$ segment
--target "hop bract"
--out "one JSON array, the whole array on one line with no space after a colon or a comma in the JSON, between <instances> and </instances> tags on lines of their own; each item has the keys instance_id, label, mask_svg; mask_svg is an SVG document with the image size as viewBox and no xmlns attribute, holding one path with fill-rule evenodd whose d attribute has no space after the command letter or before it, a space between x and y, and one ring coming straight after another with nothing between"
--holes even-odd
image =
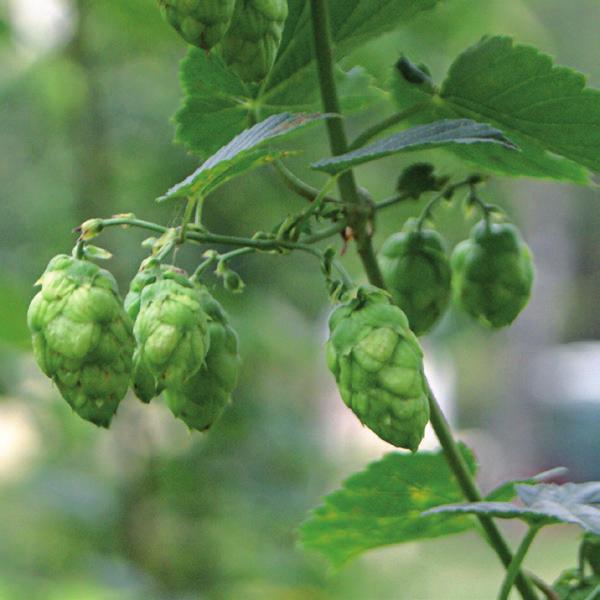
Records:
<instances>
[{"instance_id":1,"label":"hop bract","mask_svg":"<svg viewBox=\"0 0 600 600\"><path fill-rule=\"evenodd\" d=\"M209 319L209 328L210 344L205 363L200 370L179 388L175 389L167 388L165 392L166 401L172 412L191 429L202 431L208 430L220 416L229 402L237 381L240 361L238 351L238 337L229 324L227 317L221 306L206 289L201 288L200 293L202 306Z\"/></svg>"},{"instance_id":2,"label":"hop bract","mask_svg":"<svg viewBox=\"0 0 600 600\"><path fill-rule=\"evenodd\" d=\"M453 270L455 297L458 305L484 325L493 328L500 328L511 324L527 304L530 297L534 275L532 255L528 247L524 242L517 228L510 224L488 224L483 220L473 228L469 239L460 243L453 253L451 264Z\"/></svg>"},{"instance_id":3,"label":"hop bract","mask_svg":"<svg viewBox=\"0 0 600 600\"><path fill-rule=\"evenodd\" d=\"M391 303L388 295L377 288L366 286L359 289L355 299L335 310L330 319L330 338L327 345L327 363L335 377L343 400L362 422L384 440L396 446L416 451L423 437L425 427L429 419L429 409L426 380L423 371L423 355L417 339L409 327L408 321L401 309Z\"/></svg>"},{"instance_id":4,"label":"hop bract","mask_svg":"<svg viewBox=\"0 0 600 600\"><path fill-rule=\"evenodd\" d=\"M379 255L379 263L384 280L395 302L406 313L412 330L416 335L422 335L432 328L447 308L451 295L451 271L449 258L445 250L443 238L433 230L416 230L411 222L404 231L394 234L385 241Z\"/></svg>"},{"instance_id":5,"label":"hop bract","mask_svg":"<svg viewBox=\"0 0 600 600\"><path fill-rule=\"evenodd\" d=\"M176 29L187 42L209 51L222 39L230 24L234 10L235 0L158 0L158 4L164 17L169 24Z\"/></svg>"},{"instance_id":6,"label":"hop bract","mask_svg":"<svg viewBox=\"0 0 600 600\"><path fill-rule=\"evenodd\" d=\"M143 364L143 368L147 368L154 378L158 390L168 387L180 386L196 373L204 363L209 346L208 322L207 317L202 307L199 292L186 277L175 271L167 271L155 282L145 286L142 290L140 308L134 326L134 332L137 344L135 359L136 366Z\"/></svg>"},{"instance_id":7,"label":"hop bract","mask_svg":"<svg viewBox=\"0 0 600 600\"><path fill-rule=\"evenodd\" d=\"M131 320L123 309L114 277L107 271L90 262L65 255L59 255L52 259L40 280L41 290L32 300L28 313L28 324L32 333L35 358L43 372L55 382L63 397L81 417L99 426L108 427L129 385L132 365L133 341Z\"/></svg>"},{"instance_id":8,"label":"hop bract","mask_svg":"<svg viewBox=\"0 0 600 600\"><path fill-rule=\"evenodd\" d=\"M269 74L280 44L284 26L288 11L287 0L237 0L235 10L231 25L223 40L223 56L226 62L238 75L243 80L249 82L260 82Z\"/></svg>"}]
</instances>

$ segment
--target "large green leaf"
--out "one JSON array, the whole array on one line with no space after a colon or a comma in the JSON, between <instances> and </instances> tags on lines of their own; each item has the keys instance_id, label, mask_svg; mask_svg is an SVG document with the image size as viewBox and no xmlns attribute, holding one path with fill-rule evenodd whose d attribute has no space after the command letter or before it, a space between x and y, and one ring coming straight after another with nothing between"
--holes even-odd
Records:
<instances>
[{"instance_id":1,"label":"large green leaf","mask_svg":"<svg viewBox=\"0 0 600 600\"><path fill-rule=\"evenodd\" d=\"M399 68L395 83L395 94L401 108L423 102L423 110L412 121L421 123L442 118L463 117L489 123L501 129L523 152L518 156L508 153L500 147L471 147L452 148L452 151L490 171L506 175L544 177L583 183L589 182L588 168L600 172L600 91L586 88L583 75L565 67L554 66L551 59L531 46L514 44L511 38L499 36L483 39L460 55L451 66L447 77L439 91L427 81L421 83Z\"/></svg>"},{"instance_id":2,"label":"large green leaf","mask_svg":"<svg viewBox=\"0 0 600 600\"><path fill-rule=\"evenodd\" d=\"M420 12L434 8L441 0L329 0L331 29L337 60L354 50L357 46L370 40L407 22ZM314 65L312 31L309 0L289 0L290 9L282 42L276 62L261 92L261 102L271 105L288 106L297 95L298 85L318 89Z\"/></svg>"},{"instance_id":3,"label":"large green leaf","mask_svg":"<svg viewBox=\"0 0 600 600\"><path fill-rule=\"evenodd\" d=\"M441 536L466 530L475 525L471 519L448 520L441 517L422 518L420 514L429 508L445 503L450 499L457 500L461 498L460 490L441 453L420 452L414 455L395 453L390 453L381 460L368 466L366 470L353 475L344 483L342 488L325 497L322 505L313 511L307 520L300 526L300 540L304 547L324 554L335 567L339 567L350 559L370 549L388 545ZM476 469L473 454L463 445L461 450L473 474Z\"/></svg>"},{"instance_id":4,"label":"large green leaf","mask_svg":"<svg viewBox=\"0 0 600 600\"><path fill-rule=\"evenodd\" d=\"M181 64L181 81L184 93L184 103L174 118L177 124L176 139L201 158L208 157L249 124L248 114L257 112L262 116L284 112L315 111L321 107L314 63L309 0L289 0L289 13L278 57L272 72L261 88L245 85L227 68L216 52L210 54L193 47ZM336 58L339 59L358 45L405 22L421 11L434 7L441 0L332 0L330 4L333 34L336 45ZM345 112L358 110L383 95L373 84L372 79L361 67L346 71L336 67L336 76L342 107Z\"/></svg>"},{"instance_id":5,"label":"large green leaf","mask_svg":"<svg viewBox=\"0 0 600 600\"><path fill-rule=\"evenodd\" d=\"M516 491L524 507L507 502L481 502L440 506L427 510L424 515L438 517L442 514L462 515L469 514L486 515L492 517L510 519L520 519L532 525L559 523L577 524L587 531L600 535L600 482L589 482L582 484L569 483L562 485L545 484L533 485L516 485Z\"/></svg>"},{"instance_id":6,"label":"large green leaf","mask_svg":"<svg viewBox=\"0 0 600 600\"><path fill-rule=\"evenodd\" d=\"M284 113L278 115L274 115L246 130L237 136L207 160L192 174L172 188L157 200L162 201L178 198L195 197L204 197L231 179L251 170L285 156L289 152L282 150L273 150L264 145L274 138L287 135L308 124L327 117L321 114L296 114Z\"/></svg>"},{"instance_id":7,"label":"large green leaf","mask_svg":"<svg viewBox=\"0 0 600 600\"><path fill-rule=\"evenodd\" d=\"M408 129L378 141L373 144L345 154L322 160L311 165L313 169L324 171L334 175L348 169L371 161L402 152L427 148L434 148L451 144L478 144L482 143L499 144L514 151L517 147L498 130L483 123L477 123L468 119L442 120Z\"/></svg>"},{"instance_id":8,"label":"large green leaf","mask_svg":"<svg viewBox=\"0 0 600 600\"><path fill-rule=\"evenodd\" d=\"M232 74L216 54L209 54L198 48L191 48L181 64L180 79L184 94L184 103L175 116L176 127L176 139L194 153L203 158L211 155L250 124L248 115L251 102L250 89Z\"/></svg>"}]
</instances>

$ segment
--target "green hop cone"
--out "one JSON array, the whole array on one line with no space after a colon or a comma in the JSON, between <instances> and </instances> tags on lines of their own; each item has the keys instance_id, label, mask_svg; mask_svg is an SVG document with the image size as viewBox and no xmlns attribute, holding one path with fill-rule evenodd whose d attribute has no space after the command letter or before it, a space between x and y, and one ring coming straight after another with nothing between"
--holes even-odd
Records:
<instances>
[{"instance_id":1,"label":"green hop cone","mask_svg":"<svg viewBox=\"0 0 600 600\"><path fill-rule=\"evenodd\" d=\"M403 231L393 235L385 241L379 254L378 260L384 280L395 302L406 313L412 330L417 335L422 335L431 329L447 309L451 295L451 273L450 262L444 246L444 241L441 235L435 231L426 229L417 232L413 222L408 222Z\"/></svg>"},{"instance_id":2,"label":"green hop cone","mask_svg":"<svg viewBox=\"0 0 600 600\"><path fill-rule=\"evenodd\" d=\"M488 227L484 221L480 221L473 229L469 239L462 242L455 248L451 260L454 284L454 292L457 304L484 325L493 328L500 328L511 324L527 304L530 297L534 275L533 259L530 250L523 240L517 228L510 224L492 224Z\"/></svg>"},{"instance_id":3,"label":"green hop cone","mask_svg":"<svg viewBox=\"0 0 600 600\"><path fill-rule=\"evenodd\" d=\"M139 313L135 321L134 330L137 346L134 358L135 368L147 369L155 379L157 391L167 387L177 387L182 385L199 370L204 363L209 346L208 321L207 316L202 308L199 291L185 276L175 271L165 271L155 282L142 287Z\"/></svg>"},{"instance_id":4,"label":"green hop cone","mask_svg":"<svg viewBox=\"0 0 600 600\"><path fill-rule=\"evenodd\" d=\"M65 255L59 255L52 259L39 281L42 290L32 300L28 313L28 324L32 333L34 354L42 371L55 382L63 397L81 417L99 426L108 427L129 385L132 367L133 340L131 320L123 308L114 277L107 271L90 262Z\"/></svg>"},{"instance_id":5,"label":"green hop cone","mask_svg":"<svg viewBox=\"0 0 600 600\"><path fill-rule=\"evenodd\" d=\"M166 388L165 397L168 405L174 415L182 420L191 429L202 431L208 430L220 416L229 402L237 382L240 360L238 352L238 337L229 324L227 317L221 306L206 289L200 287L201 304L209 319L209 328L210 344L205 365L180 388Z\"/></svg>"},{"instance_id":6,"label":"green hop cone","mask_svg":"<svg viewBox=\"0 0 600 600\"><path fill-rule=\"evenodd\" d=\"M225 61L238 75L243 81L252 82L260 82L268 75L274 62L281 40L284 26L288 11L287 0L237 0L234 14L231 25L223 40L222 48Z\"/></svg>"},{"instance_id":7,"label":"green hop cone","mask_svg":"<svg viewBox=\"0 0 600 600\"><path fill-rule=\"evenodd\" d=\"M124 306L126 311L134 322L140 312L142 291L145 287L155 282L167 271L166 267L162 266L158 260L151 258L143 263L140 269L131 282L129 290L124 301ZM158 387L153 374L148 365L142 360L140 352L136 350L133 357L132 384L134 392L139 399L145 403L149 403L154 398L159 395L161 391Z\"/></svg>"},{"instance_id":8,"label":"green hop cone","mask_svg":"<svg viewBox=\"0 0 600 600\"><path fill-rule=\"evenodd\" d=\"M164 18L188 43L207 50L212 49L223 37L229 26L234 12L235 0L158 0L159 7Z\"/></svg>"},{"instance_id":9,"label":"green hop cone","mask_svg":"<svg viewBox=\"0 0 600 600\"><path fill-rule=\"evenodd\" d=\"M336 309L332 315L329 323L331 335L327 345L327 360L329 368L335 376L342 398L348 407L352 409L362 423L384 440L396 446L416 451L423 437L425 427L429 419L427 384L423 370L423 355L417 339L409 327L408 320L400 308L393 305L385 292L369 286L363 286L357 292L356 298Z\"/></svg>"}]
</instances>

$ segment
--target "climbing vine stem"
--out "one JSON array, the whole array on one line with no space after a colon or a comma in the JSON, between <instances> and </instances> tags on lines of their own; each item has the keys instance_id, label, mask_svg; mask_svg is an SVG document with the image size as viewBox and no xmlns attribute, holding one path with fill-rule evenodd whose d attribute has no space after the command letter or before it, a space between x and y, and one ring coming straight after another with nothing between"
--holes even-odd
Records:
<instances>
[{"instance_id":1,"label":"climbing vine stem","mask_svg":"<svg viewBox=\"0 0 600 600\"><path fill-rule=\"evenodd\" d=\"M333 55L328 7L328 0L311 0L311 10L315 51L322 103L325 112L341 116L326 121L331 151L334 156L344 154L348 149L348 143L335 83ZM369 229L370 212L367 203L359 193L353 171L349 169L340 176L338 182L340 194L346 206L354 210L347 210L347 220L353 234L362 263L370 283L378 287L386 288L377 263ZM429 396L432 425L439 439L449 464L463 491L469 501L481 500L481 493L462 456L448 424L431 390ZM512 561L512 555L508 546L499 530L491 519L481 516L480 521L490 543L507 569ZM535 600L537 596L529 580L519 571L516 576L516 584L524 600Z\"/></svg>"}]
</instances>

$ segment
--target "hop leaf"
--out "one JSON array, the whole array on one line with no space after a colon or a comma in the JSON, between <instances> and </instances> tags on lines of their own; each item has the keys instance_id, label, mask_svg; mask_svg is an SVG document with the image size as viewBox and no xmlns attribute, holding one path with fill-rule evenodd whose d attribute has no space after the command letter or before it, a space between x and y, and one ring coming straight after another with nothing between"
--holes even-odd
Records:
<instances>
[{"instance_id":1,"label":"hop leaf","mask_svg":"<svg viewBox=\"0 0 600 600\"><path fill-rule=\"evenodd\" d=\"M155 378L158 389L181 386L203 366L209 345L208 320L202 308L199 292L186 277L175 271L167 270L156 281L145 286L141 292L139 312L135 321L134 330L137 346L135 360L137 367L142 361Z\"/></svg>"},{"instance_id":2,"label":"hop leaf","mask_svg":"<svg viewBox=\"0 0 600 600\"><path fill-rule=\"evenodd\" d=\"M133 340L131 320L123 308L114 276L92 263L65 255L59 255L52 259L39 281L42 290L32 300L28 313L28 324L32 334L34 355L42 371L55 382L63 397L81 417L99 426L108 427L129 385L132 366Z\"/></svg>"},{"instance_id":3,"label":"hop leaf","mask_svg":"<svg viewBox=\"0 0 600 600\"><path fill-rule=\"evenodd\" d=\"M261 82L270 71L280 44L284 26L288 11L287 0L237 0L231 25L223 40L223 56L226 62L238 75L244 82Z\"/></svg>"},{"instance_id":4,"label":"hop leaf","mask_svg":"<svg viewBox=\"0 0 600 600\"><path fill-rule=\"evenodd\" d=\"M394 234L385 241L378 257L382 274L395 302L406 313L412 330L417 335L422 335L431 329L446 310L451 296L451 273L450 262L445 250L443 238L433 230L416 231L412 222L408 222L404 231Z\"/></svg>"},{"instance_id":5,"label":"hop leaf","mask_svg":"<svg viewBox=\"0 0 600 600\"><path fill-rule=\"evenodd\" d=\"M202 308L208 316L210 344L205 363L198 372L179 388L166 388L165 395L167 403L174 415L184 421L189 428L201 431L208 430L220 416L231 398L231 394L236 385L240 361L238 353L238 341L236 333L230 326L226 315L221 306L205 288L199 288Z\"/></svg>"},{"instance_id":6,"label":"hop leaf","mask_svg":"<svg viewBox=\"0 0 600 600\"><path fill-rule=\"evenodd\" d=\"M482 221L473 228L469 239L462 242L455 248L451 259L454 281L454 293L457 304L484 325L493 328L501 328L513 322L526 305L530 297L534 275L533 260L530 250L523 240L517 228L510 224L487 224Z\"/></svg>"},{"instance_id":7,"label":"hop leaf","mask_svg":"<svg viewBox=\"0 0 600 600\"><path fill-rule=\"evenodd\" d=\"M331 335L327 345L327 363L336 379L343 400L362 422L384 440L396 446L416 451L423 437L425 427L429 419L427 385L423 371L422 351L415 336L409 328L408 321L402 310L392 304L387 294L376 288L367 286L359 288L355 299L335 310L330 319Z\"/></svg>"},{"instance_id":8,"label":"hop leaf","mask_svg":"<svg viewBox=\"0 0 600 600\"><path fill-rule=\"evenodd\" d=\"M165 20L178 31L181 36L189 43L209 51L219 42L229 27L234 10L235 0L158 0L158 5Z\"/></svg>"}]
</instances>

